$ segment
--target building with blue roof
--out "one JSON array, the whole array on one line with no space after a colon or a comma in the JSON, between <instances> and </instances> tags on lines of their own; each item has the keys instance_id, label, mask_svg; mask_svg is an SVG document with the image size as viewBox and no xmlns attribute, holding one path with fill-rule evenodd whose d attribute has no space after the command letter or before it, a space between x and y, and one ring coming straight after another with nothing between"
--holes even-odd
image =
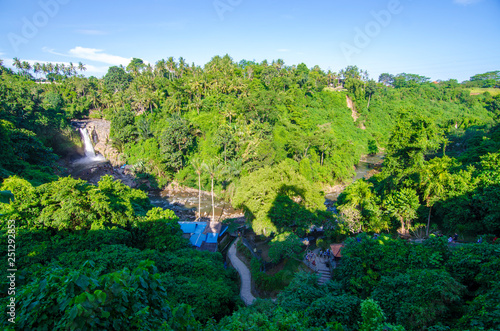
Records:
<instances>
[{"instance_id":1,"label":"building with blue roof","mask_svg":"<svg viewBox=\"0 0 500 331\"><path fill-rule=\"evenodd\" d=\"M222 226L222 224L218 222L189 222L181 221L183 222L178 222L183 232L185 237L190 239L189 240L195 249L199 250L216 252L218 248L218 244L223 236L226 232L228 228L227 226Z\"/></svg>"}]
</instances>

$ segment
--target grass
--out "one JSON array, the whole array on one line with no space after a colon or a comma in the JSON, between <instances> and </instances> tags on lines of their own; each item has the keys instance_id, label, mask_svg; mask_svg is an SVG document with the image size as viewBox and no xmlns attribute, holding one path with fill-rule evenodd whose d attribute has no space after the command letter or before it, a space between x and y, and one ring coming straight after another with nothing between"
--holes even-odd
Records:
<instances>
[{"instance_id":1,"label":"grass","mask_svg":"<svg viewBox=\"0 0 500 331\"><path fill-rule=\"evenodd\" d=\"M496 96L496 95L500 94L500 89L498 88L471 88L470 91L471 91L471 95L476 95L481 94L485 92L489 92L492 96Z\"/></svg>"}]
</instances>

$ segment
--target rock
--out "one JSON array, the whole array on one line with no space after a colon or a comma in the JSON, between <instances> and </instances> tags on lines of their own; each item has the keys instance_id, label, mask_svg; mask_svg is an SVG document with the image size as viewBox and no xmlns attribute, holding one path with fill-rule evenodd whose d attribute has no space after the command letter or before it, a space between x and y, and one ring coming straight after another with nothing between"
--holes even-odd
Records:
<instances>
[{"instance_id":1,"label":"rock","mask_svg":"<svg viewBox=\"0 0 500 331\"><path fill-rule=\"evenodd\" d=\"M112 145L111 141L109 137L110 131L110 122L106 120L100 119L93 119L89 120L76 120L72 121L73 126L80 128L86 128L94 146L94 150L102 155L114 166L119 166L123 164L120 158L120 154Z\"/></svg>"},{"instance_id":2,"label":"rock","mask_svg":"<svg viewBox=\"0 0 500 331\"><path fill-rule=\"evenodd\" d=\"M188 187L180 185L180 184L174 181L172 182L171 182L164 188L162 192L162 196L171 196L176 195L179 193L198 194L198 189ZM205 191L201 191L201 195L205 195L209 196L212 194L209 192ZM214 193L214 197L218 197L215 195Z\"/></svg>"}]
</instances>

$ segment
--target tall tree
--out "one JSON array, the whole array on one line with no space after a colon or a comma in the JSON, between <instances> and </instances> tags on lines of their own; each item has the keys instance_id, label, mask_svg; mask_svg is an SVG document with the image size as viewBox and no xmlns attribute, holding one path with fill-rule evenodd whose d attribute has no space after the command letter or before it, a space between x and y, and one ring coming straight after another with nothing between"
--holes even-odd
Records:
<instances>
[{"instance_id":1,"label":"tall tree","mask_svg":"<svg viewBox=\"0 0 500 331\"><path fill-rule=\"evenodd\" d=\"M194 157L196 158L191 159L191 164L195 172L198 176L198 186L199 190L198 195L198 218L200 217L201 213L201 177L202 171L204 168L204 164L202 160L198 157Z\"/></svg>"},{"instance_id":2,"label":"tall tree","mask_svg":"<svg viewBox=\"0 0 500 331\"><path fill-rule=\"evenodd\" d=\"M165 165L169 168L175 171L179 171L184 166L187 156L196 146L196 139L192 124L187 120L177 116L175 116L169 119L167 128L165 128L161 134L160 141L160 145L164 160Z\"/></svg>"},{"instance_id":3,"label":"tall tree","mask_svg":"<svg viewBox=\"0 0 500 331\"><path fill-rule=\"evenodd\" d=\"M391 183L398 184L412 174L417 173L423 166L425 159L425 155L438 149L442 141L442 134L438 129L433 120L420 114L408 111L399 112L399 117L393 130L387 146L387 155L384 164L386 164L382 173L389 177Z\"/></svg>"},{"instance_id":4,"label":"tall tree","mask_svg":"<svg viewBox=\"0 0 500 331\"><path fill-rule=\"evenodd\" d=\"M376 92L377 90L377 86L374 80L369 80L365 88L365 92L368 97L368 100L367 109L369 109L371 98Z\"/></svg>"},{"instance_id":5,"label":"tall tree","mask_svg":"<svg viewBox=\"0 0 500 331\"><path fill-rule=\"evenodd\" d=\"M379 77L378 83L382 83L387 86L392 86L394 82L394 75L387 73L382 73Z\"/></svg>"},{"instance_id":6,"label":"tall tree","mask_svg":"<svg viewBox=\"0 0 500 331\"><path fill-rule=\"evenodd\" d=\"M429 234L430 224L432 208L437 201L441 200L446 192L447 185L451 177L448 170L453 161L450 158L446 156L442 158L434 158L425 164L420 173L420 186L423 191L423 197L429 210L426 232L427 237Z\"/></svg>"},{"instance_id":7,"label":"tall tree","mask_svg":"<svg viewBox=\"0 0 500 331\"><path fill-rule=\"evenodd\" d=\"M404 235L408 235L408 233L411 228L411 223L417 216L417 210L420 205L417 194L414 189L404 188L397 191L388 197L385 202L386 203L387 211L391 216L396 217L400 221L401 225L401 233Z\"/></svg>"},{"instance_id":8,"label":"tall tree","mask_svg":"<svg viewBox=\"0 0 500 331\"><path fill-rule=\"evenodd\" d=\"M212 221L215 221L215 213L214 192L214 180L220 175L223 168L223 165L220 164L218 159L214 158L204 163L204 167L209 174L210 175L211 183L211 189L212 211Z\"/></svg>"},{"instance_id":9,"label":"tall tree","mask_svg":"<svg viewBox=\"0 0 500 331\"><path fill-rule=\"evenodd\" d=\"M127 65L126 70L131 73L135 76L138 76L140 72L144 69L146 65L144 63L142 59L137 58L133 58L129 64Z\"/></svg>"}]
</instances>

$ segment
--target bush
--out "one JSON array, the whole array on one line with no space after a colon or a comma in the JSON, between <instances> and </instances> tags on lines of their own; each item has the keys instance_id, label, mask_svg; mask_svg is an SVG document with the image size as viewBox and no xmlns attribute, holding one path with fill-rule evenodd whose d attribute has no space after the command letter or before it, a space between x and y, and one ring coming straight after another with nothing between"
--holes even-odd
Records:
<instances>
[{"instance_id":1,"label":"bush","mask_svg":"<svg viewBox=\"0 0 500 331\"><path fill-rule=\"evenodd\" d=\"M241 254L246 258L249 260L251 260L253 256L249 249L245 246L241 240L238 240L237 243L237 251Z\"/></svg>"}]
</instances>

